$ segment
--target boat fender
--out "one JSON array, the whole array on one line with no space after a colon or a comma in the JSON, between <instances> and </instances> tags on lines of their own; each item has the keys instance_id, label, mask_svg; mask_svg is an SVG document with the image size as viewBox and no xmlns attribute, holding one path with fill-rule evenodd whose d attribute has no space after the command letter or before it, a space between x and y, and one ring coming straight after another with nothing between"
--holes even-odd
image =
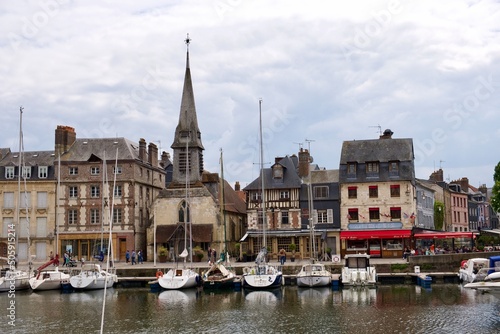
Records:
<instances>
[{"instance_id":1,"label":"boat fender","mask_svg":"<svg viewBox=\"0 0 500 334\"><path fill-rule=\"evenodd\" d=\"M337 263L341 262L340 261L340 257L337 255L333 255L332 258L332 262Z\"/></svg>"},{"instance_id":2,"label":"boat fender","mask_svg":"<svg viewBox=\"0 0 500 334\"><path fill-rule=\"evenodd\" d=\"M161 277L163 277L163 272L159 270L156 272L156 277L157 279Z\"/></svg>"}]
</instances>

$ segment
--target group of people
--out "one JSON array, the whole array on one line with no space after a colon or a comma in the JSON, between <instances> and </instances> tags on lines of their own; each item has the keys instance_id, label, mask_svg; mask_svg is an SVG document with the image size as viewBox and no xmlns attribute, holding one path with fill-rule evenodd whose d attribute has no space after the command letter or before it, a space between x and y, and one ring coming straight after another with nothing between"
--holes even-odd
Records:
<instances>
[{"instance_id":1,"label":"group of people","mask_svg":"<svg viewBox=\"0 0 500 334\"><path fill-rule=\"evenodd\" d=\"M138 250L137 252L134 250L133 249L131 253L128 249L126 252L126 261L127 265L130 261L131 263L131 265L138 264L143 264L144 262L144 258L142 250Z\"/></svg>"}]
</instances>

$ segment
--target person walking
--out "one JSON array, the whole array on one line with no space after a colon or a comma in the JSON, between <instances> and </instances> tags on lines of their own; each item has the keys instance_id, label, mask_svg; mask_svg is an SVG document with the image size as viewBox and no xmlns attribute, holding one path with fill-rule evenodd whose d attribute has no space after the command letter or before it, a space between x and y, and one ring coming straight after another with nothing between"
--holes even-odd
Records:
<instances>
[{"instance_id":1,"label":"person walking","mask_svg":"<svg viewBox=\"0 0 500 334\"><path fill-rule=\"evenodd\" d=\"M282 248L279 252L280 262L282 266L283 266L286 261L286 251Z\"/></svg>"},{"instance_id":2,"label":"person walking","mask_svg":"<svg viewBox=\"0 0 500 334\"><path fill-rule=\"evenodd\" d=\"M136 254L135 250L133 250L131 256L131 263L132 265L136 264Z\"/></svg>"},{"instance_id":3,"label":"person walking","mask_svg":"<svg viewBox=\"0 0 500 334\"><path fill-rule=\"evenodd\" d=\"M126 252L125 258L126 256L126 263L127 265L130 261L130 253L128 249Z\"/></svg>"}]
</instances>

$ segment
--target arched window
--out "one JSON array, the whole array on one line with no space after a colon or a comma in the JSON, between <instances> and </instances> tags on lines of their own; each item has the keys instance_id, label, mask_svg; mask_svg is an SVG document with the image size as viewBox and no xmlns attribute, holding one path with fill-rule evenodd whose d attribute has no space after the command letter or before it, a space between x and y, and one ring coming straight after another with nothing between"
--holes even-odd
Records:
<instances>
[{"instance_id":1,"label":"arched window","mask_svg":"<svg viewBox=\"0 0 500 334\"><path fill-rule=\"evenodd\" d=\"M179 210L179 222L184 222L185 217L188 219L185 221L189 222L190 221L190 217L189 206L185 200L184 200L180 203ZM186 212L186 217L185 215Z\"/></svg>"}]
</instances>

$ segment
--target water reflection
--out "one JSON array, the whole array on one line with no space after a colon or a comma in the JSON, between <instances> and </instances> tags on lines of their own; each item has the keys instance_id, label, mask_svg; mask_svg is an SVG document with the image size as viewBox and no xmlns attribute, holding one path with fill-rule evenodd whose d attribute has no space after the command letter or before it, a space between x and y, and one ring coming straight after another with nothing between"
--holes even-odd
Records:
<instances>
[{"instance_id":1,"label":"water reflection","mask_svg":"<svg viewBox=\"0 0 500 334\"><path fill-rule=\"evenodd\" d=\"M341 290L342 298L342 303L346 303L356 305L370 305L375 303L377 299L377 289L374 287L352 287L346 288Z\"/></svg>"},{"instance_id":2,"label":"water reflection","mask_svg":"<svg viewBox=\"0 0 500 334\"><path fill-rule=\"evenodd\" d=\"M253 291L244 289L245 296L245 300L249 302L254 303L261 305L272 305L276 304L278 300L282 298L282 288L279 288L271 290Z\"/></svg>"},{"instance_id":3,"label":"water reflection","mask_svg":"<svg viewBox=\"0 0 500 334\"><path fill-rule=\"evenodd\" d=\"M209 293L193 289L179 291L175 290L153 293L146 289L111 289L106 292L105 333L157 333L196 332L211 333L270 332L287 333L292 331L308 333L312 332L405 333L434 333L438 331L445 333L482 332L481 334L498 333L500 329L500 300L490 295L467 289L463 289L461 285L436 284L427 290L415 285L392 285L369 288L356 287L334 291L328 288L299 288L295 286L288 286L271 291L228 291L217 293ZM14 329L0 322L0 333L53 333L67 328L76 333L96 333L100 327L100 315L102 310L103 290L72 293L62 293L58 291L46 291L41 293L19 292L16 296L16 315L18 320ZM9 302L5 295L0 295L0 310L6 310Z\"/></svg>"}]
</instances>

